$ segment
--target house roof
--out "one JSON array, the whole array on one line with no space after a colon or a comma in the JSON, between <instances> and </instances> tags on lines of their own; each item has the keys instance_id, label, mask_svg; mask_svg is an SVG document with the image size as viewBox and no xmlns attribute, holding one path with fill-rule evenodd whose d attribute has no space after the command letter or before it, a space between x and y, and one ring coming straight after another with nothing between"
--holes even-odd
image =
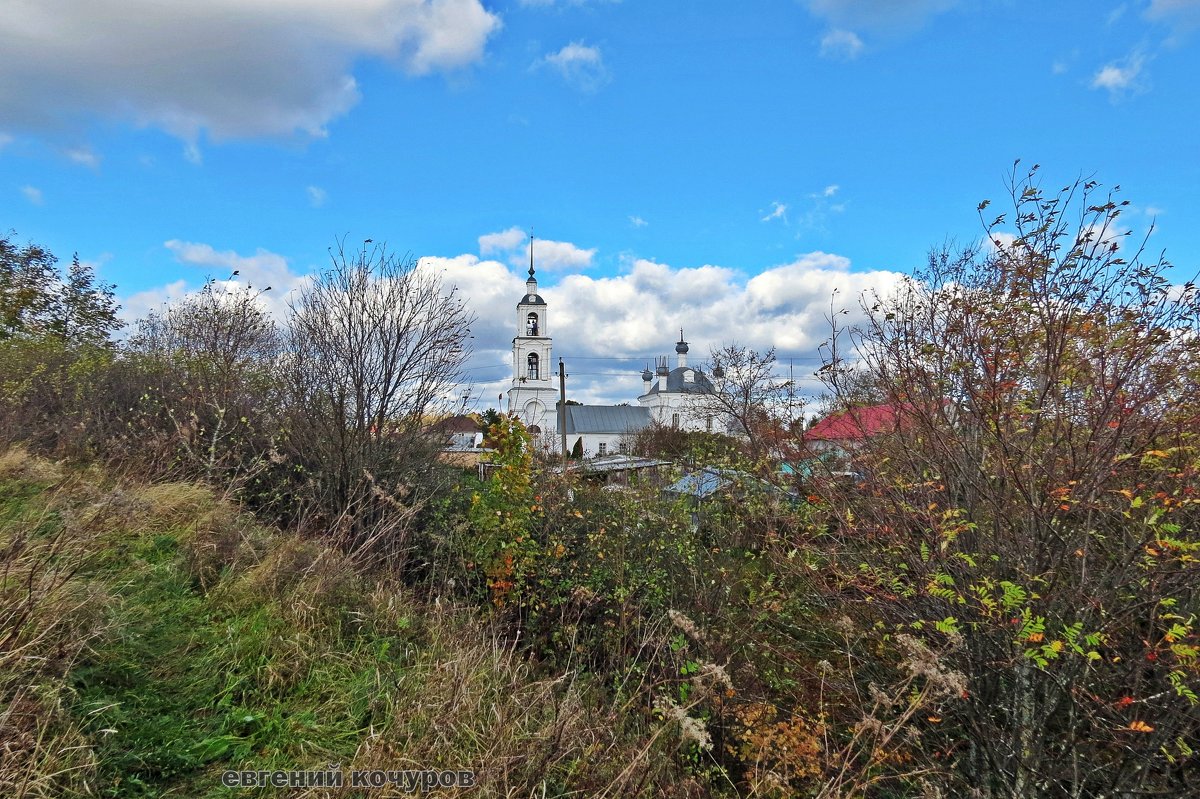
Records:
<instances>
[{"instance_id":1,"label":"house roof","mask_svg":"<svg viewBox=\"0 0 1200 799\"><path fill-rule=\"evenodd\" d=\"M690 367L677 367L668 373L666 392L671 393L706 394L715 393L715 389L707 376L698 369ZM661 393L657 379L650 390L641 396L648 396ZM685 381L683 374L688 371L693 373L692 381Z\"/></svg>"},{"instance_id":2,"label":"house roof","mask_svg":"<svg viewBox=\"0 0 1200 799\"><path fill-rule=\"evenodd\" d=\"M481 426L477 421L469 416L460 414L441 419L433 423L432 429L440 434L473 433L481 431Z\"/></svg>"},{"instance_id":3,"label":"house roof","mask_svg":"<svg viewBox=\"0 0 1200 799\"><path fill-rule=\"evenodd\" d=\"M817 422L804 433L804 439L811 441L859 441L883 433L896 431L902 424L906 406L888 403L879 405L860 407L832 414Z\"/></svg>"},{"instance_id":4,"label":"house roof","mask_svg":"<svg viewBox=\"0 0 1200 799\"><path fill-rule=\"evenodd\" d=\"M690 496L700 499L705 499L734 485L739 485L761 491L780 492L777 488L748 473L738 470L707 467L686 475L663 490L678 495Z\"/></svg>"},{"instance_id":5,"label":"house roof","mask_svg":"<svg viewBox=\"0 0 1200 799\"><path fill-rule=\"evenodd\" d=\"M568 465L568 471L582 471L588 473L602 473L639 470L671 465L671 461L659 460L635 456L617 454L595 458L578 463ZM561 466L554 470L561 472Z\"/></svg>"},{"instance_id":6,"label":"house roof","mask_svg":"<svg viewBox=\"0 0 1200 799\"><path fill-rule=\"evenodd\" d=\"M631 433L649 426L651 422L650 409L638 406L605 406L569 405L565 407L566 417L566 434L605 433Z\"/></svg>"}]
</instances>

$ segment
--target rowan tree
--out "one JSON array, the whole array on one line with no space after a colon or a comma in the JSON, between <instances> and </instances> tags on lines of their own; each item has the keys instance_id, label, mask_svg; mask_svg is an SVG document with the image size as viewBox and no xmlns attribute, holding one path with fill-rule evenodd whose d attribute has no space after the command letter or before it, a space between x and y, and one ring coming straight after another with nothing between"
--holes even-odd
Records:
<instances>
[{"instance_id":1,"label":"rowan tree","mask_svg":"<svg viewBox=\"0 0 1200 799\"><path fill-rule=\"evenodd\" d=\"M1036 167L1011 179L1012 212L983 221L986 240L976 248L935 250L925 268L895 294L868 302L866 323L854 332L855 349L879 389L902 411L899 432L868 442L861 454L868 477L839 499L847 540L872 540L854 580L873 601L855 606L885 637L901 632L923 638L968 684L919 727L930 768L948 774L952 791L972 789L987 797L1196 795L1195 749L1200 748L1200 638L1200 551L1196 507L1200 450L1195 433L1200 303L1192 283L1171 283L1170 263L1131 243L1117 221L1127 203L1088 179L1045 194Z\"/></svg>"}]
</instances>

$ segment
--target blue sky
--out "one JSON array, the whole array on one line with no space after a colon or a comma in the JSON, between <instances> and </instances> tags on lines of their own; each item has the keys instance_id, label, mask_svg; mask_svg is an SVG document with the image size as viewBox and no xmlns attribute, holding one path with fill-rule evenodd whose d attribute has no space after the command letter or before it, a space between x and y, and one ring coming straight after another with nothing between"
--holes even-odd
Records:
<instances>
[{"instance_id":1,"label":"blue sky","mask_svg":"<svg viewBox=\"0 0 1200 799\"><path fill-rule=\"evenodd\" d=\"M1137 237L1157 218L1152 242L1190 278L1200 264L1200 0L1052 3L956 0L763 0L750 5L719 2L400 0L6 0L0 15L0 226L69 258L75 250L115 284L132 317L231 269L277 286L276 307L305 274L321 267L335 238L374 239L424 259L466 290L479 321L472 370L477 397L494 397L504 384L525 244L513 230L534 227L557 354L575 358L573 394L587 400L628 401L641 389L636 374L649 356L669 353L681 324L697 353L730 341L777 348L807 371L816 352L833 288L848 305L862 290L889 286L944 240L978 238L977 202L1000 197L1015 158L1042 164L1048 189L1092 175L1134 203L1124 220Z\"/></svg>"}]
</instances>

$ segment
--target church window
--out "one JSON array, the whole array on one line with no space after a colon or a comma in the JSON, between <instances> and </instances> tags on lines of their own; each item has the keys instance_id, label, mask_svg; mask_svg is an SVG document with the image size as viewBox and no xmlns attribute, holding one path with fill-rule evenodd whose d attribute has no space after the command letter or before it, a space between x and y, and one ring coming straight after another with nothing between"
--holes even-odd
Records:
<instances>
[{"instance_id":1,"label":"church window","mask_svg":"<svg viewBox=\"0 0 1200 799\"><path fill-rule=\"evenodd\" d=\"M680 425L680 414L676 413L672 413L672 428L678 429Z\"/></svg>"},{"instance_id":2,"label":"church window","mask_svg":"<svg viewBox=\"0 0 1200 799\"><path fill-rule=\"evenodd\" d=\"M530 353L527 360L528 364L527 373L528 380L539 380L539 356L535 353Z\"/></svg>"},{"instance_id":3,"label":"church window","mask_svg":"<svg viewBox=\"0 0 1200 799\"><path fill-rule=\"evenodd\" d=\"M532 312L528 314L526 322L526 336L539 336L539 331L538 318L537 314Z\"/></svg>"},{"instance_id":4,"label":"church window","mask_svg":"<svg viewBox=\"0 0 1200 799\"><path fill-rule=\"evenodd\" d=\"M705 422L706 420L706 432L712 432L713 424L713 420L712 416L707 416Z\"/></svg>"}]
</instances>

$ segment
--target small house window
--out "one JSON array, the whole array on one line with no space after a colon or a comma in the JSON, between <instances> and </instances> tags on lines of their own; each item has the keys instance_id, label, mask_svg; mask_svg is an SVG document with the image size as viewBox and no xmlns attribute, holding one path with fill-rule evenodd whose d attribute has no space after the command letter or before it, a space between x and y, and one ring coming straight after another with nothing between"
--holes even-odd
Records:
<instances>
[{"instance_id":1,"label":"small house window","mask_svg":"<svg viewBox=\"0 0 1200 799\"><path fill-rule=\"evenodd\" d=\"M528 362L527 376L529 380L539 380L539 356L535 353L530 353L527 360Z\"/></svg>"},{"instance_id":2,"label":"small house window","mask_svg":"<svg viewBox=\"0 0 1200 799\"><path fill-rule=\"evenodd\" d=\"M537 314L532 312L527 315L526 335L531 336L539 336L539 331L538 318Z\"/></svg>"},{"instance_id":3,"label":"small house window","mask_svg":"<svg viewBox=\"0 0 1200 799\"><path fill-rule=\"evenodd\" d=\"M628 453L628 443L623 439L619 444L618 448L618 452L623 455Z\"/></svg>"},{"instance_id":4,"label":"small house window","mask_svg":"<svg viewBox=\"0 0 1200 799\"><path fill-rule=\"evenodd\" d=\"M605 456L607 453L607 442L601 442L598 446L598 456Z\"/></svg>"}]
</instances>

